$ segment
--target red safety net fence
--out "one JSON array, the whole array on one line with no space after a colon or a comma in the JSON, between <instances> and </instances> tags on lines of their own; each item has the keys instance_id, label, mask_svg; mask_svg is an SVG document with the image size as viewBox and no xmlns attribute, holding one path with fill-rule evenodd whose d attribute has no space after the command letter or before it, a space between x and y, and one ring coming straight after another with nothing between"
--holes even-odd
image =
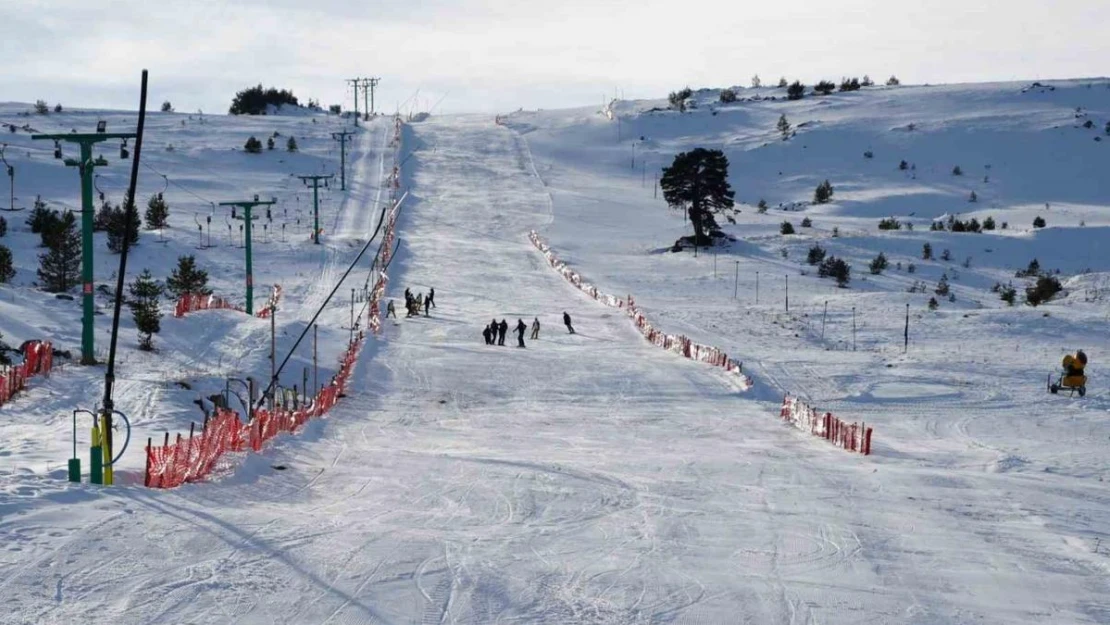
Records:
<instances>
[{"instance_id":1,"label":"red safety net fence","mask_svg":"<svg viewBox=\"0 0 1110 625\"><path fill-rule=\"evenodd\" d=\"M329 383L305 405L290 409L276 406L273 410L261 409L255 410L251 418L244 422L236 411L221 408L205 419L199 434L195 431L195 424L191 425L188 437L178 434L172 443L167 431L163 444L157 447L148 439L144 485L154 488L171 488L202 479L210 475L224 455L231 452L260 451L265 443L284 432L295 432L310 419L326 414L344 395L347 383L365 338L361 332L349 345L342 358L339 370Z\"/></svg>"},{"instance_id":2,"label":"red safety net fence","mask_svg":"<svg viewBox=\"0 0 1110 625\"><path fill-rule=\"evenodd\" d=\"M24 359L21 364L3 366L0 370L0 405L7 403L18 393L26 388L27 381L36 376L48 376L53 368L53 350L51 342L33 340L25 342L22 348Z\"/></svg>"},{"instance_id":3,"label":"red safety net fence","mask_svg":"<svg viewBox=\"0 0 1110 625\"><path fill-rule=\"evenodd\" d=\"M817 437L823 438L846 450L871 455L872 428L867 427L865 423L849 423L841 420L829 412L822 412L798 399L785 396L783 402L780 415L784 420L789 422L799 429Z\"/></svg>"},{"instance_id":4,"label":"red safety net fence","mask_svg":"<svg viewBox=\"0 0 1110 625\"><path fill-rule=\"evenodd\" d=\"M185 294L180 297L175 306L173 315L177 318L181 318L190 313L203 310L229 309L245 313L245 308L219 296L211 295ZM274 285L266 305L255 314L257 318L268 318L280 301L282 293L281 285Z\"/></svg>"},{"instance_id":5,"label":"red safety net fence","mask_svg":"<svg viewBox=\"0 0 1110 625\"><path fill-rule=\"evenodd\" d=\"M666 334L652 325L642 311L636 306L634 298L630 295L625 299L600 291L596 286L584 281L579 273L570 268L565 262L558 259L551 249L533 229L528 235L533 244L544 256L552 268L559 273L570 283L597 301L607 306L625 311L636 327L649 342L656 346L681 356L721 368L738 377L742 387L746 390L751 388L753 381L742 372L742 362L730 358L725 351L713 346L700 344L683 335Z\"/></svg>"},{"instance_id":6,"label":"red safety net fence","mask_svg":"<svg viewBox=\"0 0 1110 625\"><path fill-rule=\"evenodd\" d=\"M360 331L356 338L350 342L340 361L338 372L311 400L300 406L255 410L248 420L243 421L239 413L226 409L218 409L204 421L198 435L193 423L187 437L179 433L172 442L168 431L161 446L148 439L144 484L153 488L172 488L209 477L225 454L236 452L261 451L265 443L282 433L294 433L310 419L324 415L344 396L349 379L365 341L365 335ZM400 200L393 200L383 226L383 240L375 259L375 267L388 267L392 252ZM388 279L384 271L379 271L374 286L370 291L367 324L376 334L381 330L380 304ZM281 292L278 287L272 300L274 306Z\"/></svg>"}]
</instances>

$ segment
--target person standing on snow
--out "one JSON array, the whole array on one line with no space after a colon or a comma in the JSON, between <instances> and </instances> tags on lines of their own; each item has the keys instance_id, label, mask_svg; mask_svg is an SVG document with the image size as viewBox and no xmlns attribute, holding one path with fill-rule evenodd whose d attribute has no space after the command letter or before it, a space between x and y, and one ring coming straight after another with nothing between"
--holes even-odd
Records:
<instances>
[{"instance_id":1,"label":"person standing on snow","mask_svg":"<svg viewBox=\"0 0 1110 625\"><path fill-rule=\"evenodd\" d=\"M540 322L538 321L538 317L535 317L532 325L532 329L530 337L531 340L538 340L539 336L540 328Z\"/></svg>"},{"instance_id":2,"label":"person standing on snow","mask_svg":"<svg viewBox=\"0 0 1110 625\"><path fill-rule=\"evenodd\" d=\"M575 331L573 327L571 322L571 318L568 313L564 311L563 315L563 319L564 323L568 330L570 334L575 334Z\"/></svg>"},{"instance_id":3,"label":"person standing on snow","mask_svg":"<svg viewBox=\"0 0 1110 625\"><path fill-rule=\"evenodd\" d=\"M524 334L527 329L526 324L522 320L518 318L518 323L516 327L516 330L518 334L518 347L522 348L526 347L524 341Z\"/></svg>"},{"instance_id":4,"label":"person standing on snow","mask_svg":"<svg viewBox=\"0 0 1110 625\"><path fill-rule=\"evenodd\" d=\"M489 345L493 344L491 332L491 326L485 326L482 333L485 341L485 345Z\"/></svg>"},{"instance_id":5,"label":"person standing on snow","mask_svg":"<svg viewBox=\"0 0 1110 625\"><path fill-rule=\"evenodd\" d=\"M386 318L389 318L391 316L396 319L396 316L394 300L390 299L387 305L387 313Z\"/></svg>"},{"instance_id":6,"label":"person standing on snow","mask_svg":"<svg viewBox=\"0 0 1110 625\"><path fill-rule=\"evenodd\" d=\"M429 294L426 303L426 307L430 302L431 307L435 308L436 306L434 302L434 297L435 293L434 288L430 288Z\"/></svg>"},{"instance_id":7,"label":"person standing on snow","mask_svg":"<svg viewBox=\"0 0 1110 625\"><path fill-rule=\"evenodd\" d=\"M432 303L432 296L430 293L429 296L424 299L424 313L425 317L429 317L429 308Z\"/></svg>"},{"instance_id":8,"label":"person standing on snow","mask_svg":"<svg viewBox=\"0 0 1110 625\"><path fill-rule=\"evenodd\" d=\"M508 325L505 319L503 319L498 326L498 346L504 346L504 342L506 334L508 330Z\"/></svg>"}]
</instances>

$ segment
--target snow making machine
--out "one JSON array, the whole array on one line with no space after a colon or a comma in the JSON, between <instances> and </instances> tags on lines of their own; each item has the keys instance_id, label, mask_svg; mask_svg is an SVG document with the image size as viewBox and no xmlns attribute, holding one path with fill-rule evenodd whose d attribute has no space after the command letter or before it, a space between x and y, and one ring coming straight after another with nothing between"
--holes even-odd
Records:
<instances>
[{"instance_id":1,"label":"snow making machine","mask_svg":"<svg viewBox=\"0 0 1110 625\"><path fill-rule=\"evenodd\" d=\"M1085 367L1088 361L1087 356L1082 350L1078 350L1074 356L1070 354L1064 356L1062 363L1063 372L1053 381L1052 374L1049 374L1048 383L1048 391L1053 394L1057 394L1061 390L1069 390L1069 395L1076 393L1081 397L1085 396L1087 379L1085 372Z\"/></svg>"}]
</instances>

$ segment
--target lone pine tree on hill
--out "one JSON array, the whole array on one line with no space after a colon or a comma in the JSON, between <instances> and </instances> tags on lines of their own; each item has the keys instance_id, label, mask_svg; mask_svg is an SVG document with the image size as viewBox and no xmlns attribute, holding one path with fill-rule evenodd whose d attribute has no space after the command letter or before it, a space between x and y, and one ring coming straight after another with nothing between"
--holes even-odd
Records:
<instances>
[{"instance_id":1,"label":"lone pine tree on hill","mask_svg":"<svg viewBox=\"0 0 1110 625\"><path fill-rule=\"evenodd\" d=\"M708 234L718 231L715 215L722 214L731 221L734 212L734 192L728 183L728 160L722 151L696 148L676 155L672 165L664 168L660 184L666 201L671 208L686 211L695 229L695 245L706 245L710 243Z\"/></svg>"},{"instance_id":2,"label":"lone pine tree on hill","mask_svg":"<svg viewBox=\"0 0 1110 625\"><path fill-rule=\"evenodd\" d=\"M207 295L212 292L207 286L208 275L206 271L197 269L194 255L179 256L178 264L166 282L166 290L176 299L186 294Z\"/></svg>"},{"instance_id":3,"label":"lone pine tree on hill","mask_svg":"<svg viewBox=\"0 0 1110 625\"><path fill-rule=\"evenodd\" d=\"M79 282L81 263L81 237L76 228L76 220L72 212L67 212L60 220L61 226L57 234L51 237L48 251L40 255L40 264L38 275L44 289L49 292L59 293L68 291Z\"/></svg>"},{"instance_id":4,"label":"lone pine tree on hill","mask_svg":"<svg viewBox=\"0 0 1110 625\"><path fill-rule=\"evenodd\" d=\"M161 314L159 304L159 299L163 291L162 285L154 279L149 270L144 270L141 275L136 278L129 286L130 297L128 304L132 311L134 321L139 334L139 346L141 350L148 351L153 350L153 342L152 335L160 331L160 324Z\"/></svg>"}]
</instances>

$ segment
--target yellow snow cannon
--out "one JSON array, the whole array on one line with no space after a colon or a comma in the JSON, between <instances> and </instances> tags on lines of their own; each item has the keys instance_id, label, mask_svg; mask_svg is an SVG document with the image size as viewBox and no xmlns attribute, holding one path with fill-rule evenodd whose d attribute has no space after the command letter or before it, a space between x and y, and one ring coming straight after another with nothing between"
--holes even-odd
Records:
<instances>
[{"instance_id":1,"label":"yellow snow cannon","mask_svg":"<svg viewBox=\"0 0 1110 625\"><path fill-rule=\"evenodd\" d=\"M1050 374L1049 378L1048 389L1050 393L1056 394L1062 389L1070 390L1069 395L1076 393L1081 397L1085 396L1087 377L1085 373L1085 367L1088 360L1086 355L1082 350L1078 350L1074 356L1070 354L1064 356L1062 363L1063 371L1054 383Z\"/></svg>"}]
</instances>

